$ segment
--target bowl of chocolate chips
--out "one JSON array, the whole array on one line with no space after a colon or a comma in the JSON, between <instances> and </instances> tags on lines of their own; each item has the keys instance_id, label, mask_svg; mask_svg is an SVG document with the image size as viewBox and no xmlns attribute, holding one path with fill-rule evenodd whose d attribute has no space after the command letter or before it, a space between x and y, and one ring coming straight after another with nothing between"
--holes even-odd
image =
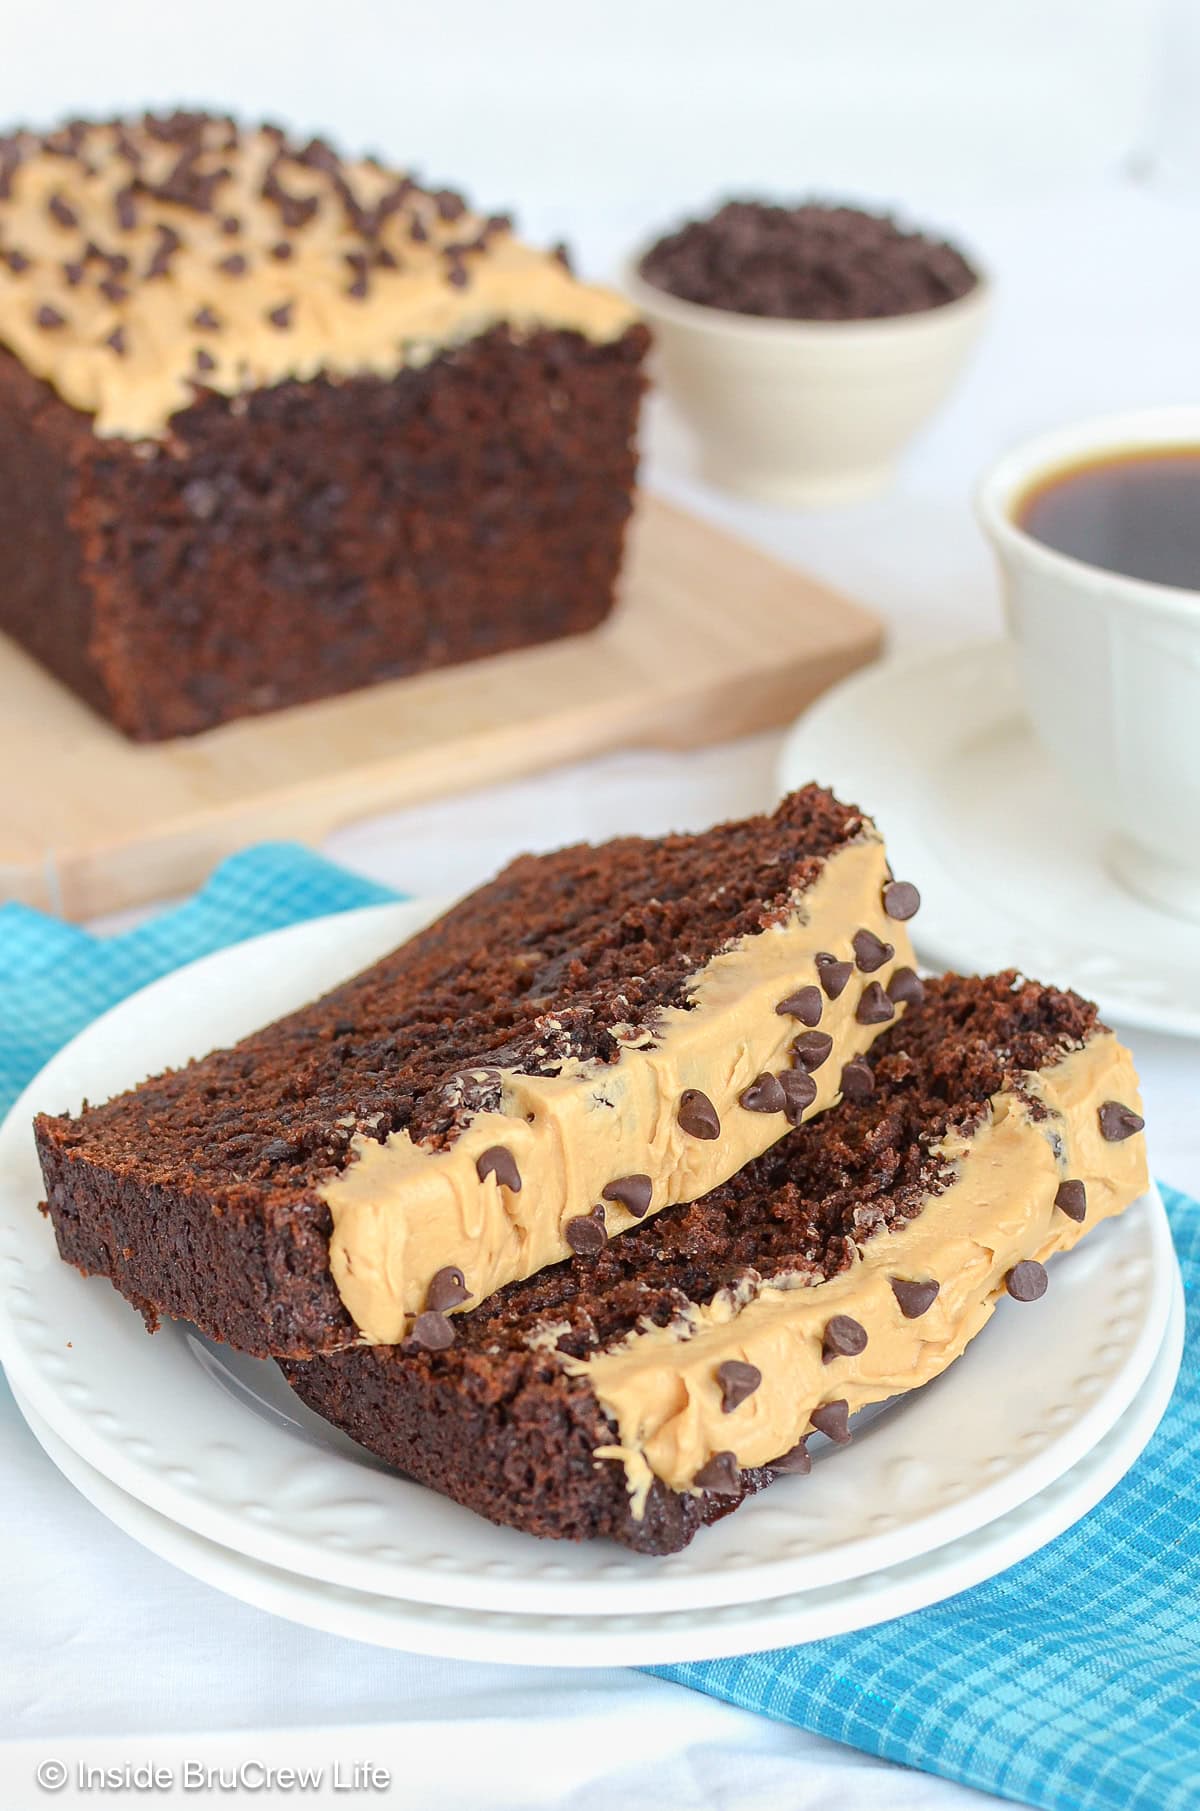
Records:
<instances>
[{"instance_id":1,"label":"bowl of chocolate chips","mask_svg":"<svg viewBox=\"0 0 1200 1811\"><path fill-rule=\"evenodd\" d=\"M815 201L793 206L735 200L662 236L635 258L626 271L627 287L655 333L658 380L695 435L702 474L722 488L780 505L814 506L862 497L888 485L901 450L947 394L981 331L989 290L979 268L953 245L880 214Z\"/></svg>"}]
</instances>

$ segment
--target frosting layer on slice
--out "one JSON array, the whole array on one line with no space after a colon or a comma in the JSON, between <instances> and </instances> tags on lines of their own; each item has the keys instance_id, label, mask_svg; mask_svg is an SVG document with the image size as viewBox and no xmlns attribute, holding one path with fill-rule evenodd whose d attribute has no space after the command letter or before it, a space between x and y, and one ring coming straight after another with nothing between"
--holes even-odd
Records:
<instances>
[{"instance_id":1,"label":"frosting layer on slice","mask_svg":"<svg viewBox=\"0 0 1200 1811\"><path fill-rule=\"evenodd\" d=\"M1099 1030L1079 1048L993 1094L978 1125L948 1133L928 1154L944 1182L908 1221L849 1245L841 1272L819 1281L797 1274L747 1278L702 1306L689 1306L668 1325L637 1328L615 1346L586 1359L563 1359L568 1374L585 1377L619 1435L595 1454L624 1464L635 1516L641 1514L655 1478L679 1492L711 1489L727 1470L736 1489L737 1472L790 1456L816 1428L840 1438L849 1412L928 1382L953 1362L986 1323L1005 1289L1024 1300L1045 1288L1039 1269L1051 1255L1070 1249L1091 1227L1128 1206L1149 1185L1137 1080L1129 1054L1109 1031ZM891 1052L903 1048L903 1026L888 1040Z\"/></svg>"},{"instance_id":2,"label":"frosting layer on slice","mask_svg":"<svg viewBox=\"0 0 1200 1811\"><path fill-rule=\"evenodd\" d=\"M739 938L696 971L686 1006L666 1006L651 1027L611 1028L620 1048L615 1061L565 1059L553 1075L484 1069L475 1078L498 1104L476 1114L445 1148L433 1149L401 1128L382 1142L356 1134L352 1161L319 1189L332 1215L331 1271L347 1311L369 1342L398 1343L430 1305L430 1288L443 1269L461 1270L466 1296L453 1310L477 1305L496 1290L633 1226L648 1214L704 1194L840 1096L843 1071L902 1010L913 957L904 923L886 908L908 915L909 901L897 902L881 839L866 825L855 840L826 857L816 878L761 930Z\"/></svg>"}]
</instances>

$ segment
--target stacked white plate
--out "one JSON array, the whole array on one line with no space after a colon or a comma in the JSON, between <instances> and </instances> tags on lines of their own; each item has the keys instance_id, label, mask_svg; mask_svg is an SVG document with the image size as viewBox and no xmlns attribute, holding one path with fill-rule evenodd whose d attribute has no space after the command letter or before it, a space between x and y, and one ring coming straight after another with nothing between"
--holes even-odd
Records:
<instances>
[{"instance_id":1,"label":"stacked white plate","mask_svg":"<svg viewBox=\"0 0 1200 1811\"><path fill-rule=\"evenodd\" d=\"M29 1123L36 1109L72 1110L242 1035L351 974L418 928L435 908L407 903L348 914L261 937L181 970L126 1001L62 1051L27 1090L0 1132L0 1357L28 1422L56 1466L108 1517L151 1550L220 1590L296 1621L372 1643L441 1656L545 1664L661 1663L746 1652L861 1628L945 1598L1023 1558L1086 1513L1131 1465L1161 1417L1180 1365L1183 1300L1164 1209L1152 1193L1053 1268L1050 1292L1037 1304L1002 1302L990 1326L948 1375L868 1420L847 1450L815 1449L811 1476L783 1479L675 1556L651 1560L602 1541L579 1547L545 1543L493 1526L389 1471L297 1403L274 1365L243 1358L174 1323L149 1340L138 1316L103 1279L85 1279L58 1260L49 1223L36 1211L42 1190Z\"/></svg>"}]
</instances>

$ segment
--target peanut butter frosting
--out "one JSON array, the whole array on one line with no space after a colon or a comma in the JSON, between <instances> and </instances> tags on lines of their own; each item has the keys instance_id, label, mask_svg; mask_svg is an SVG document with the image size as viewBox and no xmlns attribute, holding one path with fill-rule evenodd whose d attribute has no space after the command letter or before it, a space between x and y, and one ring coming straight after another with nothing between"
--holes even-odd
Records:
<instances>
[{"instance_id":1,"label":"peanut butter frosting","mask_svg":"<svg viewBox=\"0 0 1200 1811\"><path fill-rule=\"evenodd\" d=\"M897 1231L881 1231L855 1247L850 1267L827 1280L750 1277L665 1327L644 1326L596 1357L562 1360L568 1373L585 1377L618 1432L617 1442L599 1447L595 1458L623 1463L635 1515L641 1517L655 1477L677 1491L736 1486L738 1471L792 1456L791 1469L804 1469L803 1441L817 1428L844 1439L846 1417L860 1407L918 1387L946 1369L987 1322L1004 1291L1029 1300L1045 1286L1039 1266L1106 1218L1121 1212L1149 1186L1137 1080L1130 1056L1111 1033L1100 1032L1058 1063L993 1096L985 1120L973 1131L950 1133L930 1154L951 1166L951 1182Z\"/></svg>"},{"instance_id":2,"label":"peanut butter frosting","mask_svg":"<svg viewBox=\"0 0 1200 1811\"><path fill-rule=\"evenodd\" d=\"M514 237L508 219L476 214L451 190L430 190L373 159L344 161L319 139L300 146L274 127L243 129L230 120L197 113L100 124L76 123L44 137L21 131L0 141L0 342L72 407L92 415L97 435L158 439L204 389L228 396L290 380L370 374L386 379L502 322L519 334L542 328L574 330L600 342L617 338L637 316L616 294L576 281L559 254L532 249Z\"/></svg>"},{"instance_id":3,"label":"peanut butter frosting","mask_svg":"<svg viewBox=\"0 0 1200 1811\"><path fill-rule=\"evenodd\" d=\"M652 1030L613 1027L621 1050L614 1062L566 1060L554 1075L499 1072L500 1109L479 1112L446 1149L432 1150L401 1129L380 1142L356 1133L350 1164L319 1190L332 1213L331 1271L346 1309L366 1341L395 1344L412 1331L422 1340L447 1341L446 1314L474 1306L504 1285L600 1244L670 1204L695 1200L766 1150L793 1125L831 1105L841 1094L844 1072L903 1007L904 983L914 959L903 920L915 909L915 890L891 881L882 840L869 828L832 856L779 922L736 941L696 973L688 1007L666 1007Z\"/></svg>"}]
</instances>

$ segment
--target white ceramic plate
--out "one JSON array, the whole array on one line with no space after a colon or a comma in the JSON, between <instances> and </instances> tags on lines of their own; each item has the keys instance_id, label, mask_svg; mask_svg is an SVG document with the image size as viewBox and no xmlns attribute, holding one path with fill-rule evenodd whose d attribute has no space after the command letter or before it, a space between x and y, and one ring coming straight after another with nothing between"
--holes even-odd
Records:
<instances>
[{"instance_id":1,"label":"white ceramic plate","mask_svg":"<svg viewBox=\"0 0 1200 1811\"><path fill-rule=\"evenodd\" d=\"M1195 926L1159 911L1120 887L1103 862L1105 831L1093 822L1034 737L1021 703L1013 653L1007 642L997 641L904 657L874 666L825 695L793 728L780 755L779 778L784 791L815 778L868 810L883 830L894 870L919 884L923 908L909 927L919 952L934 966L970 973L1017 967L1030 975L1071 986L1098 1001L1106 1017L1131 1024L1200 1037L1200 941Z\"/></svg>"},{"instance_id":2,"label":"white ceramic plate","mask_svg":"<svg viewBox=\"0 0 1200 1811\"><path fill-rule=\"evenodd\" d=\"M174 973L111 1011L56 1057L20 1100L0 1133L0 1249L6 1282L0 1316L0 1353L11 1380L56 1434L122 1490L203 1537L281 1569L368 1592L471 1608L520 1612L671 1611L772 1597L867 1574L966 1535L1046 1488L1107 1433L1143 1384L1160 1344L1176 1265L1161 1203L1150 1195L1053 1266L1050 1292L1035 1305L1004 1301L964 1362L866 1427L848 1450L818 1452L811 1477L783 1479L674 1557L652 1560L607 1543L544 1543L488 1522L391 1472L297 1402L275 1366L211 1344L178 1322L148 1340L140 1318L103 1279L86 1279L58 1260L49 1223L35 1211L41 1186L29 1121L35 1108L73 1108L244 1033L351 973L424 922L431 907L405 904L328 918L251 941Z\"/></svg>"},{"instance_id":3,"label":"white ceramic plate","mask_svg":"<svg viewBox=\"0 0 1200 1811\"><path fill-rule=\"evenodd\" d=\"M1176 1272L1164 1341L1140 1394L1116 1425L1073 1469L1026 1503L973 1534L902 1565L834 1586L743 1605L660 1613L576 1616L476 1612L362 1593L300 1577L233 1553L173 1523L122 1492L57 1438L18 1393L18 1402L36 1436L60 1470L106 1516L141 1544L188 1574L251 1605L317 1629L377 1645L444 1658L560 1666L655 1665L749 1653L862 1629L936 1603L1005 1569L1049 1542L1090 1510L1134 1463L1162 1417L1178 1374L1185 1324L1182 1289Z\"/></svg>"}]
</instances>

